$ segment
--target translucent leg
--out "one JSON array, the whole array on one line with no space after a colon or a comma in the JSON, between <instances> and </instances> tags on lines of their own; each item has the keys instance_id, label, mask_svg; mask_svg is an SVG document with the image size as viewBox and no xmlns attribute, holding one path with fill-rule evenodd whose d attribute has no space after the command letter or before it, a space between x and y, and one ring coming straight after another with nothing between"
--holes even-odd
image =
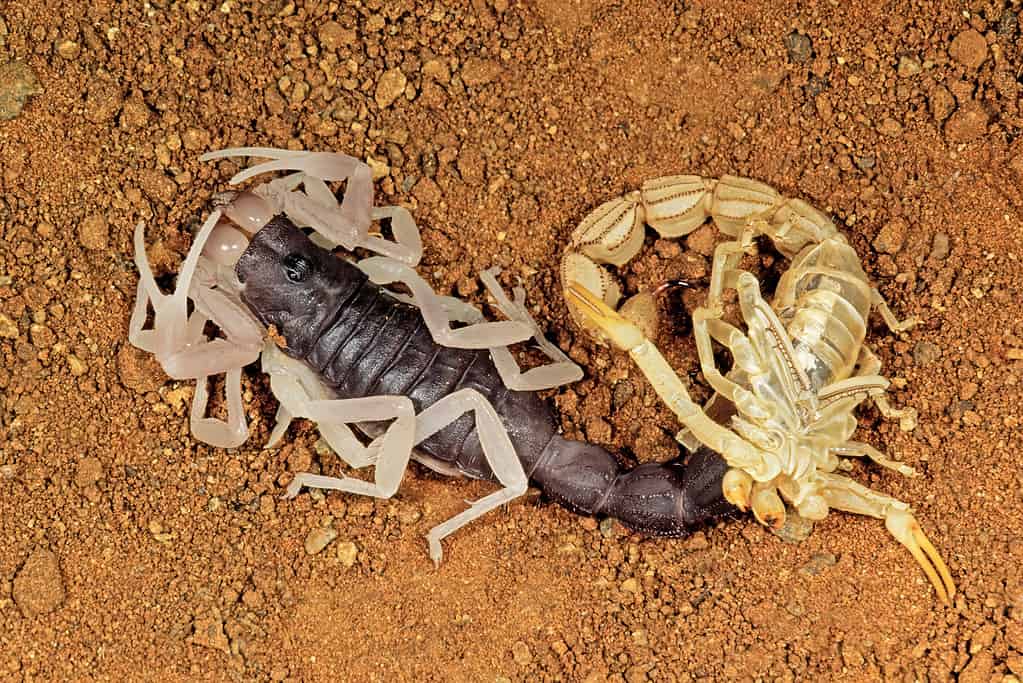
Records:
<instances>
[{"instance_id":1,"label":"translucent leg","mask_svg":"<svg viewBox=\"0 0 1023 683\"><path fill-rule=\"evenodd\" d=\"M241 366L227 370L225 388L228 406L228 417L226 421L205 417L208 398L206 376L198 378L193 399L190 421L191 430L195 438L219 448L232 448L240 446L248 437L247 425L241 393Z\"/></svg>"},{"instance_id":2,"label":"translucent leg","mask_svg":"<svg viewBox=\"0 0 1023 683\"><path fill-rule=\"evenodd\" d=\"M828 505L833 508L884 519L887 527L897 540L907 548L927 575L942 602L949 605L956 589L947 566L940 555L923 532L906 504L893 498L879 494L843 476L821 473L824 485L822 493Z\"/></svg>"},{"instance_id":3,"label":"translucent leg","mask_svg":"<svg viewBox=\"0 0 1023 683\"><path fill-rule=\"evenodd\" d=\"M303 485L389 499L397 491L411 456L412 448L452 423L467 412L473 411L481 445L488 464L504 488L471 504L470 508L431 530L427 536L430 556L436 564L442 560L441 540L468 523L496 507L521 495L526 491L528 480L505 428L495 410L485 398L475 390L463 389L444 397L415 417L411 412L411 401L404 397L381 396L358 399L314 401L307 405L302 416L315 420L320 424L376 421L397 418L380 439L373 483L348 477L339 478L303 473L297 475L287 488L286 497L295 497Z\"/></svg>"},{"instance_id":4,"label":"translucent leg","mask_svg":"<svg viewBox=\"0 0 1023 683\"><path fill-rule=\"evenodd\" d=\"M921 321L915 317L910 317L900 322L891 310L879 291L876 288L871 290L872 303L875 308L880 314L888 327L894 332L899 333L910 329Z\"/></svg>"},{"instance_id":5,"label":"translucent leg","mask_svg":"<svg viewBox=\"0 0 1023 683\"><path fill-rule=\"evenodd\" d=\"M489 511L525 493L529 482L508 434L493 406L477 390L463 389L453 393L438 401L422 412L417 419L415 443L420 443L470 411L474 413L477 431L484 455L495 476L504 488L472 503L470 508L432 529L427 535L430 557L438 564L442 558L441 540L465 525Z\"/></svg>"},{"instance_id":6,"label":"translucent leg","mask_svg":"<svg viewBox=\"0 0 1023 683\"><path fill-rule=\"evenodd\" d=\"M355 399L340 399L311 401L304 406L301 413L295 416L310 418L320 424L345 424L395 420L379 439L379 450L373 482L347 477L338 478L304 473L297 474L287 488L284 498L291 498L297 495L303 486L335 490L381 498L389 498L397 491L410 458L416 432L416 418L411 400L403 396L375 396Z\"/></svg>"},{"instance_id":7,"label":"translucent leg","mask_svg":"<svg viewBox=\"0 0 1023 683\"><path fill-rule=\"evenodd\" d=\"M867 457L874 462L886 468L894 470L908 477L919 476L915 469L902 463L890 459L882 453L868 444L860 442L850 441L840 447L835 447L830 449L832 453L838 456L851 457Z\"/></svg>"},{"instance_id":8,"label":"translucent leg","mask_svg":"<svg viewBox=\"0 0 1023 683\"><path fill-rule=\"evenodd\" d=\"M351 250L362 243L368 233L373 192L372 173L367 165L354 157L335 153L296 151L253 147L221 150L203 155L200 159L204 161L221 158L242 156L263 157L271 160L246 169L231 178L230 184L238 184L260 174L277 171L298 171L322 181L348 181L342 205L322 205L307 195L293 192L285 196L285 212L295 213L335 242ZM314 190L321 198L323 193Z\"/></svg>"},{"instance_id":9,"label":"translucent leg","mask_svg":"<svg viewBox=\"0 0 1023 683\"><path fill-rule=\"evenodd\" d=\"M308 414L307 406L313 401L328 400L333 397L316 375L302 362L288 357L272 342L267 342L262 355L262 370L270 376L271 389L279 404L275 425L266 447L273 447L285 433L292 419ZM364 446L345 422L331 421L317 424L317 429L332 450L350 466L360 468L375 464L378 455L379 443L375 442L369 446Z\"/></svg>"},{"instance_id":10,"label":"translucent leg","mask_svg":"<svg viewBox=\"0 0 1023 683\"><path fill-rule=\"evenodd\" d=\"M361 261L357 264L376 284L385 285L397 282L407 285L412 292L414 304L419 307L424 320L434 340L439 344L453 348L486 349L509 345L529 338L533 333L529 326L517 321L482 322L456 329L450 328L450 318L441 299L415 270L405 264L386 257L372 257Z\"/></svg>"},{"instance_id":11,"label":"translucent leg","mask_svg":"<svg viewBox=\"0 0 1023 683\"><path fill-rule=\"evenodd\" d=\"M572 284L566 291L566 298L619 348L626 350L654 388L658 395L674 413L695 439L720 454L730 466L745 470L758 481L769 481L780 473L780 468L775 459L768 459L756 448L726 428L711 420L691 398L682 381L656 348L635 325L623 318L587 289L577 284Z\"/></svg>"},{"instance_id":12,"label":"translucent leg","mask_svg":"<svg viewBox=\"0 0 1023 683\"><path fill-rule=\"evenodd\" d=\"M735 271L742 255L751 251L753 237L759 230L759 226L766 225L763 221L751 221L741 232L736 240L719 244L715 249L712 265L711 280L707 295L706 308L714 313L713 317L720 318L722 314L722 304L721 299L724 289L734 286L734 280L726 281L727 276Z\"/></svg>"},{"instance_id":13,"label":"translucent leg","mask_svg":"<svg viewBox=\"0 0 1023 683\"><path fill-rule=\"evenodd\" d=\"M523 373L508 347L495 347L490 349L492 357L505 385L512 389L520 391L534 391L552 388L578 381L583 377L583 370L575 363L559 348L547 339L525 305L525 291L521 288L515 288L514 292L515 300L510 299L495 277L500 273L500 268L493 268L481 273L480 277L490 294L495 298L498 308L511 320L520 322L531 329L533 338L541 349L553 362L549 364L531 369Z\"/></svg>"},{"instance_id":14,"label":"translucent leg","mask_svg":"<svg viewBox=\"0 0 1023 683\"><path fill-rule=\"evenodd\" d=\"M916 427L918 414L915 408L908 406L898 409L891 406L883 392L876 392L871 396L879 410L885 418L890 420L898 419L902 431L907 432L912 431ZM865 345L862 345L860 352L857 375L871 375L880 376L882 365L880 358Z\"/></svg>"}]
</instances>

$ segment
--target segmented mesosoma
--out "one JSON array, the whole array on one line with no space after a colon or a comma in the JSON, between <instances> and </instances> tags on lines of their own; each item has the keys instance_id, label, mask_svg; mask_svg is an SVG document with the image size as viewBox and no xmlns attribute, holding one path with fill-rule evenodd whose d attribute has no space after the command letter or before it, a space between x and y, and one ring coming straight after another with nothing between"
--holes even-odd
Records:
<instances>
[{"instance_id":1,"label":"segmented mesosoma","mask_svg":"<svg viewBox=\"0 0 1023 683\"><path fill-rule=\"evenodd\" d=\"M867 277L853 248L826 215L799 199L783 198L775 189L754 180L728 176L715 180L686 174L647 181L641 189L598 206L574 231L561 268L569 308L580 325L627 351L684 426L678 440L691 448L701 444L720 453L731 466L723 481L724 496L742 509L751 508L759 522L778 528L786 518L785 500L802 517L819 521L833 508L883 518L889 531L915 556L943 602L948 603L956 591L949 570L918 524L907 504L873 491L837 472L852 467L843 457L865 457L908 476L916 476L912 467L893 461L866 443L851 440L857 424L853 410L869 397L886 418L898 418L904 431L914 429L917 413L911 408L895 409L887 402L880 360L865 344L869 311L876 309L893 332L906 331L916 320L898 321ZM621 292L613 276L602 264L621 266L640 252L647 224L665 238L683 237L710 219L731 239L716 246L706 304L693 312L693 329L703 375L716 393L711 402L725 398L737 408L729 428L712 420L692 400L683 382L640 328L653 323L639 318L652 309L649 293L640 293L615 311ZM739 268L743 254L751 253L757 236L764 236L792 263L779 282L771 305L763 299L756 276ZM723 321L723 292L735 289L746 331ZM725 375L714 366L713 341L729 349L735 362Z\"/></svg>"}]
</instances>

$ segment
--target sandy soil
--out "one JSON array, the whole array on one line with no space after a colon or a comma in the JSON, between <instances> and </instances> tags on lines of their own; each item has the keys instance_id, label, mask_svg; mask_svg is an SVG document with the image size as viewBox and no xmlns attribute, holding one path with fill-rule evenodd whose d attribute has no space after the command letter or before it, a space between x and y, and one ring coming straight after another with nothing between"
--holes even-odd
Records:
<instances>
[{"instance_id":1,"label":"sandy soil","mask_svg":"<svg viewBox=\"0 0 1023 683\"><path fill-rule=\"evenodd\" d=\"M474 0L470 3L272 1L257 4L159 0L138 3L9 1L0 6L0 58L21 65L0 71L0 110L21 113L0 130L0 680L469 680L473 681L902 680L1016 681L1023 673L1023 527L1019 457L1023 366L1021 211L1023 207L1018 2L766 3L753 14L739 1ZM860 410L860 437L921 470L911 481L869 465L856 465L855 479L911 503L961 587L953 607L942 608L916 564L876 520L834 513L801 544L785 543L745 518L675 542L640 538L616 524L581 519L532 494L455 535L439 570L427 559L423 534L489 486L444 479L415 468L394 501L377 502L335 495L278 499L293 470L337 470L337 459L317 452L315 430L298 425L280 450L260 450L276 408L263 376L248 370L245 392L254 438L228 453L196 442L187 433L188 384L166 381L152 361L126 344L126 329L136 281L129 234L140 219L162 272L172 272L235 165L198 163L202 151L242 144L343 151L380 162L379 202L406 204L424 229L425 273L439 290L481 300L475 273L497 263L507 285L522 281L551 336L588 370L582 384L553 393L565 430L642 461L669 456L674 422L625 358L593 344L567 320L556 279L560 246L589 209L653 176L686 172L753 176L834 214L896 312L927 321L900 339L873 320L869 338L895 383L893 402L919 408L919 427L905 434L871 408ZM684 244L655 243L624 273L630 289L705 270L713 234L701 232ZM674 364L701 386L681 306L672 307L659 339ZM307 535L326 526L338 537L318 555L304 551ZM783 265L764 258L765 282Z\"/></svg>"}]
</instances>

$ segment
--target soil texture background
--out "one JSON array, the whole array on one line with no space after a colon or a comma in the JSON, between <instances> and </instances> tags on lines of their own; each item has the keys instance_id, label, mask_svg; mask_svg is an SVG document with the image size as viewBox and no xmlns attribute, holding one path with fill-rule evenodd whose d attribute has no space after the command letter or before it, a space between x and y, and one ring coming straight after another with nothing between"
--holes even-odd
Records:
<instances>
[{"instance_id":1,"label":"soil texture background","mask_svg":"<svg viewBox=\"0 0 1023 683\"><path fill-rule=\"evenodd\" d=\"M1023 531L1020 421L1023 417L1021 43L1018 2L897 1L882 3L611 0L331 1L150 0L132 3L7 0L0 13L0 680L271 680L660 681L777 680L1018 681L1023 675ZM603 444L631 463L672 457L677 423L625 356L595 344L567 318L557 274L570 231L597 205L662 174L747 175L831 213L898 316L920 316L924 324L897 336L872 317L867 341L883 360L894 404L918 408L918 426L905 433L868 405L860 409L857 437L914 466L922 475L911 480L868 463L855 463L852 478L911 504L960 586L952 607L941 606L918 566L877 520L834 512L799 543L786 542L745 517L675 541L638 537L613 521L580 518L531 493L448 538L439 569L427 557L424 533L493 486L441 477L415 465L392 501L308 492L289 502L280 497L294 471L340 471L310 423L297 422L278 449L263 449L277 406L257 365L246 370L243 388L253 437L238 450L215 449L190 438L187 415L194 383L169 381L150 357L126 343L137 278L130 235L143 220L150 256L167 284L237 163L199 163L202 152L238 144L346 152L374 164L377 203L408 206L424 233L423 275L440 291L487 305L476 274L498 264L504 286L522 285L548 335L585 368L584 381L549 393L566 435ZM705 276L716 235L708 226L682 241L655 240L620 273L629 293L672 278ZM702 293L666 297L658 342L701 399L709 395L697 366L686 315ZM787 263L763 246L751 263L768 292Z\"/></svg>"}]
</instances>

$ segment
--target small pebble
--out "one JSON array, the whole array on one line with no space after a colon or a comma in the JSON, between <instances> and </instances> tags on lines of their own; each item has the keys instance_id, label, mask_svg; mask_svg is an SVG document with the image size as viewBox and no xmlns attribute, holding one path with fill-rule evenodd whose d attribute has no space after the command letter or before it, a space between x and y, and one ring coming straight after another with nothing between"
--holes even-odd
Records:
<instances>
[{"instance_id":1,"label":"small pebble","mask_svg":"<svg viewBox=\"0 0 1023 683\"><path fill-rule=\"evenodd\" d=\"M929 104L931 113L937 122L945 121L955 109L955 99L951 93L946 87L939 85L932 89L929 96Z\"/></svg>"},{"instance_id":2,"label":"small pebble","mask_svg":"<svg viewBox=\"0 0 1023 683\"><path fill-rule=\"evenodd\" d=\"M19 335L19 329L16 323L7 316L1 313L0 314L0 338L17 339Z\"/></svg>"},{"instance_id":3,"label":"small pebble","mask_svg":"<svg viewBox=\"0 0 1023 683\"><path fill-rule=\"evenodd\" d=\"M798 571L806 576L815 576L828 567L833 566L837 563L837 557L830 553L817 553Z\"/></svg>"},{"instance_id":4,"label":"small pebble","mask_svg":"<svg viewBox=\"0 0 1023 683\"><path fill-rule=\"evenodd\" d=\"M27 64L19 61L12 61L0 66L0 121L14 119L20 114L29 97L38 94L42 91L34 72Z\"/></svg>"},{"instance_id":5,"label":"small pebble","mask_svg":"<svg viewBox=\"0 0 1023 683\"><path fill-rule=\"evenodd\" d=\"M357 559L358 551L356 544L350 541L344 541L337 545L336 553L337 557L341 564L347 568L351 568L355 563Z\"/></svg>"},{"instance_id":6,"label":"small pebble","mask_svg":"<svg viewBox=\"0 0 1023 683\"><path fill-rule=\"evenodd\" d=\"M106 224L106 219L99 214L94 214L85 218L79 226L78 231L78 238L84 247L94 252L98 252L107 247L109 229Z\"/></svg>"},{"instance_id":7,"label":"small pebble","mask_svg":"<svg viewBox=\"0 0 1023 683\"><path fill-rule=\"evenodd\" d=\"M67 357L68 367L71 375L76 377L84 375L88 371L88 367L87 363L71 353Z\"/></svg>"},{"instance_id":8,"label":"small pebble","mask_svg":"<svg viewBox=\"0 0 1023 683\"><path fill-rule=\"evenodd\" d=\"M913 355L915 363L921 367L929 365L939 359L942 353L941 348L937 345L928 341L920 341L914 346Z\"/></svg>"},{"instance_id":9,"label":"small pebble","mask_svg":"<svg viewBox=\"0 0 1023 683\"><path fill-rule=\"evenodd\" d=\"M383 73L378 81L374 97L377 104L382 110L392 105L395 101L405 90L407 83L407 79L403 72L398 68L393 68Z\"/></svg>"},{"instance_id":10,"label":"small pebble","mask_svg":"<svg viewBox=\"0 0 1023 683\"><path fill-rule=\"evenodd\" d=\"M532 661L532 654L527 644L521 641L517 641L512 647L512 653L514 661L520 666L528 666Z\"/></svg>"},{"instance_id":11,"label":"small pebble","mask_svg":"<svg viewBox=\"0 0 1023 683\"><path fill-rule=\"evenodd\" d=\"M621 583L620 587L623 592L634 594L639 594L641 591L641 587L637 579L633 578L629 578Z\"/></svg>"},{"instance_id":12,"label":"small pebble","mask_svg":"<svg viewBox=\"0 0 1023 683\"><path fill-rule=\"evenodd\" d=\"M987 110L978 102L971 100L964 103L954 112L945 125L944 132L951 142L968 142L979 138L986 134L989 117Z\"/></svg>"},{"instance_id":13,"label":"small pebble","mask_svg":"<svg viewBox=\"0 0 1023 683\"><path fill-rule=\"evenodd\" d=\"M306 538L304 545L307 554L312 555L318 554L338 536L338 532L333 527L317 527L309 532Z\"/></svg>"},{"instance_id":14,"label":"small pebble","mask_svg":"<svg viewBox=\"0 0 1023 683\"><path fill-rule=\"evenodd\" d=\"M50 549L38 548L32 553L18 572L13 583L13 599L26 618L31 618L51 612L61 605L65 597L65 590L57 556Z\"/></svg>"},{"instance_id":15,"label":"small pebble","mask_svg":"<svg viewBox=\"0 0 1023 683\"><path fill-rule=\"evenodd\" d=\"M940 261L946 260L950 252L950 240L947 234L938 232L934 235L931 252L930 251L929 258Z\"/></svg>"},{"instance_id":16,"label":"small pebble","mask_svg":"<svg viewBox=\"0 0 1023 683\"><path fill-rule=\"evenodd\" d=\"M609 517L602 520L599 524L599 531L605 538L609 538L613 535L615 519Z\"/></svg>"},{"instance_id":17,"label":"small pebble","mask_svg":"<svg viewBox=\"0 0 1023 683\"><path fill-rule=\"evenodd\" d=\"M81 488L85 488L99 481L103 476L103 468L101 463L97 458L91 457L87 457L79 461L75 481L76 485Z\"/></svg>"},{"instance_id":18,"label":"small pebble","mask_svg":"<svg viewBox=\"0 0 1023 683\"><path fill-rule=\"evenodd\" d=\"M882 227L872 244L879 253L897 254L903 247L908 227L906 221L900 218L895 218Z\"/></svg>"},{"instance_id":19,"label":"small pebble","mask_svg":"<svg viewBox=\"0 0 1023 683\"><path fill-rule=\"evenodd\" d=\"M813 56L812 43L810 37L794 31L785 36L784 43L787 50L789 58L795 63L800 64L806 63Z\"/></svg>"},{"instance_id":20,"label":"small pebble","mask_svg":"<svg viewBox=\"0 0 1023 683\"><path fill-rule=\"evenodd\" d=\"M988 51L987 43L982 34L974 29L969 29L957 35L950 45L949 53L952 58L963 66L970 70L977 70L983 63L987 57Z\"/></svg>"},{"instance_id":21,"label":"small pebble","mask_svg":"<svg viewBox=\"0 0 1023 683\"><path fill-rule=\"evenodd\" d=\"M357 38L357 32L353 29L347 29L337 22L333 21L327 21L319 29L318 34L318 38L323 49L331 51L342 47L346 47L356 42Z\"/></svg>"},{"instance_id":22,"label":"small pebble","mask_svg":"<svg viewBox=\"0 0 1023 683\"><path fill-rule=\"evenodd\" d=\"M897 69L897 72L900 77L905 78L911 77L921 73L922 67L919 61L914 57L906 55L900 57Z\"/></svg>"},{"instance_id":23,"label":"small pebble","mask_svg":"<svg viewBox=\"0 0 1023 683\"><path fill-rule=\"evenodd\" d=\"M67 39L59 39L55 44L55 50L59 56L67 60L72 60L78 57L80 50L80 45L75 41Z\"/></svg>"}]
</instances>

